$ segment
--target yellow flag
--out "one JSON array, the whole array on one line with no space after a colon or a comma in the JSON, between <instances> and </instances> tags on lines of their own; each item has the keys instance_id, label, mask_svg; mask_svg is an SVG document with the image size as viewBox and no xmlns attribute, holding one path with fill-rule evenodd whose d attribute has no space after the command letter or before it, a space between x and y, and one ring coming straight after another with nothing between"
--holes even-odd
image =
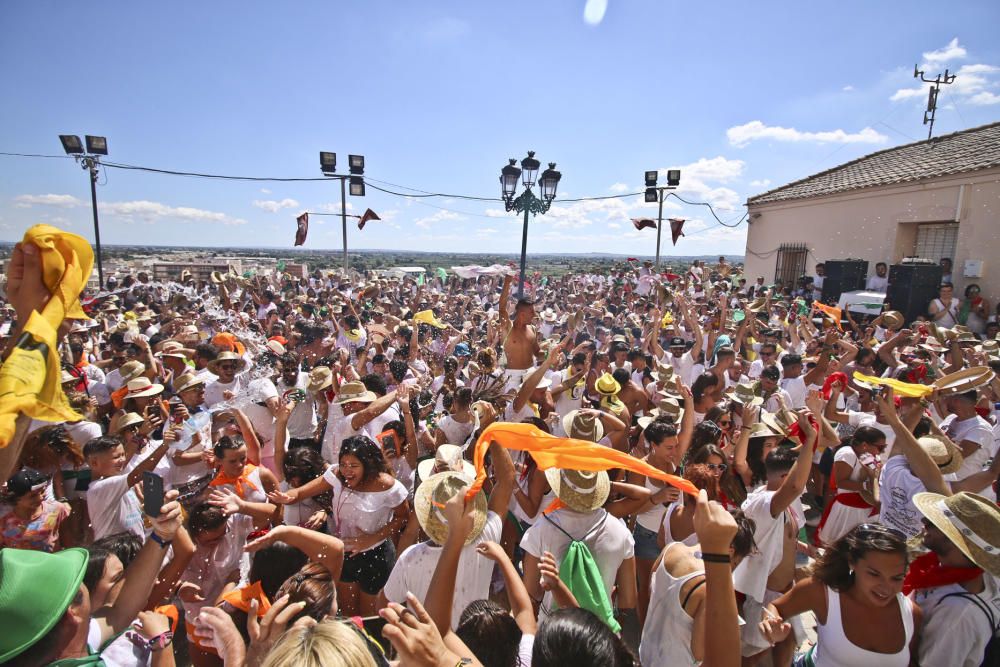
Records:
<instances>
[{"instance_id":1,"label":"yellow flag","mask_svg":"<svg viewBox=\"0 0 1000 667\"><path fill-rule=\"evenodd\" d=\"M421 323L425 323L431 326L441 329L447 328L448 325L438 320L435 316L432 310L428 309L417 313L413 318L415 322Z\"/></svg>"}]
</instances>

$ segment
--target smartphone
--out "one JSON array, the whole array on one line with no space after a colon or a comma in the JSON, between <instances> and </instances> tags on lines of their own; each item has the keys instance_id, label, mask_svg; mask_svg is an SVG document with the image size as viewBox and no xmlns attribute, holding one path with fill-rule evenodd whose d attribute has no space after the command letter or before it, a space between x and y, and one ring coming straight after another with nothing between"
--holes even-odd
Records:
<instances>
[{"instance_id":1,"label":"smartphone","mask_svg":"<svg viewBox=\"0 0 1000 667\"><path fill-rule=\"evenodd\" d=\"M391 645L387 639L382 636L382 631L387 622L379 616L372 616L368 617L362 617L361 619L364 630L370 637L378 643L387 654L391 649Z\"/></svg>"},{"instance_id":2,"label":"smartphone","mask_svg":"<svg viewBox=\"0 0 1000 667\"><path fill-rule=\"evenodd\" d=\"M158 517L164 502L164 490L162 477L154 473L148 471L143 473L143 482L144 512L147 516L154 517Z\"/></svg>"}]
</instances>

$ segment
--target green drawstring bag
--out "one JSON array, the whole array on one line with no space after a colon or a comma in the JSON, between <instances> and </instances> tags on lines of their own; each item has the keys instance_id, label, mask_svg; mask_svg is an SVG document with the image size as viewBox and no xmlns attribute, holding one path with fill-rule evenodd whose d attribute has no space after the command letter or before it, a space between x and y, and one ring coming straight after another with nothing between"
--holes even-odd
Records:
<instances>
[{"instance_id":1,"label":"green drawstring bag","mask_svg":"<svg viewBox=\"0 0 1000 667\"><path fill-rule=\"evenodd\" d=\"M614 609L604 585L600 570L586 542L574 538L548 516L543 514L544 518L570 539L570 544L560 564L559 576L576 598L581 608L589 610L601 619L613 632L618 633L622 627L614 618ZM604 517L583 539L602 527L607 517L606 511Z\"/></svg>"}]
</instances>

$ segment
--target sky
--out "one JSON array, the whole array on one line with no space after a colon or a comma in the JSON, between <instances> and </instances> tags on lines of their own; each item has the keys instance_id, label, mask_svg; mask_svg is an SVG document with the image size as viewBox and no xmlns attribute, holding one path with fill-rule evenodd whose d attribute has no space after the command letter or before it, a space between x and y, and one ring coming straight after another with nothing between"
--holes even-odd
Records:
<instances>
[{"instance_id":1,"label":"sky","mask_svg":"<svg viewBox=\"0 0 1000 667\"><path fill-rule=\"evenodd\" d=\"M520 251L522 218L495 201L398 196L373 189L499 198L499 169L531 149L563 173L552 209L530 221L528 252L654 254L656 229L636 230L629 219L658 215L640 196L566 201L640 192L645 170L681 168L680 197L711 204L723 227L708 208L667 199L663 217L684 217L686 234L674 247L664 233L663 255L743 254L745 243L744 203L748 197L881 149L927 138L923 117L928 87L912 77L915 62L932 78L946 68L958 78L942 89L934 132L939 135L1000 120L1000 3L990 0L942 4L934 2L682 2L659 0L436 1L204 2L178 0L162 3L8 0L0 4L0 69L7 93L0 109L0 152L63 155L58 134L107 136L110 162L215 175L319 178L318 151L335 151L342 172L350 152L366 156L367 196L348 198L349 214L371 208L383 218L360 231L349 223L350 248L515 253ZM97 187L103 244L292 247L298 214L341 211L337 182L252 182L181 177L104 167ZM71 159L0 156L0 241L16 241L31 224L45 222L93 239L88 177ZM312 215L307 248L340 250L343 241L339 218Z\"/></svg>"}]
</instances>

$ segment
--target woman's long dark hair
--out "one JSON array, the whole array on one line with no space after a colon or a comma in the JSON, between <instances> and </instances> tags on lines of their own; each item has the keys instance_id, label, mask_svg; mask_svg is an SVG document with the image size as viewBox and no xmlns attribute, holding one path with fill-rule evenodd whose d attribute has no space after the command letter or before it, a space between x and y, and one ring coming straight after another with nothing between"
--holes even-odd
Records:
<instances>
[{"instance_id":1,"label":"woman's long dark hair","mask_svg":"<svg viewBox=\"0 0 1000 667\"><path fill-rule=\"evenodd\" d=\"M535 638L532 656L532 667L565 667L569 665L576 667L635 667L640 663L624 642L602 621L590 611L580 608L566 608L555 611L547 617L541 625Z\"/></svg>"},{"instance_id":2,"label":"woman's long dark hair","mask_svg":"<svg viewBox=\"0 0 1000 667\"><path fill-rule=\"evenodd\" d=\"M812 577L840 593L850 589L854 582L853 564L871 552L890 553L898 554L907 562L907 544L902 536L880 524L874 523L870 524L866 523L855 527L825 550L812 568Z\"/></svg>"},{"instance_id":3,"label":"woman's long dark hair","mask_svg":"<svg viewBox=\"0 0 1000 667\"><path fill-rule=\"evenodd\" d=\"M364 469L363 481L367 482L377 478L380 473L388 473L389 471L382 452L378 445L371 439L366 436L351 436L343 441L338 456L338 460L342 460L345 455L353 455L361 462ZM337 475L343 483L343 477L338 471Z\"/></svg>"},{"instance_id":4,"label":"woman's long dark hair","mask_svg":"<svg viewBox=\"0 0 1000 667\"><path fill-rule=\"evenodd\" d=\"M728 465L726 471L722 473L719 482L719 487L731 504L738 506L746 499L746 491L741 482L734 474L732 466ZM728 459L725 453L716 445L704 445L691 459L694 464L707 464L709 458L713 456L717 457L724 463L728 463Z\"/></svg>"},{"instance_id":5,"label":"woman's long dark hair","mask_svg":"<svg viewBox=\"0 0 1000 667\"><path fill-rule=\"evenodd\" d=\"M504 608L489 600L482 599L471 602L462 613L456 633L485 667L519 667L518 651L522 633L513 617Z\"/></svg>"}]
</instances>

